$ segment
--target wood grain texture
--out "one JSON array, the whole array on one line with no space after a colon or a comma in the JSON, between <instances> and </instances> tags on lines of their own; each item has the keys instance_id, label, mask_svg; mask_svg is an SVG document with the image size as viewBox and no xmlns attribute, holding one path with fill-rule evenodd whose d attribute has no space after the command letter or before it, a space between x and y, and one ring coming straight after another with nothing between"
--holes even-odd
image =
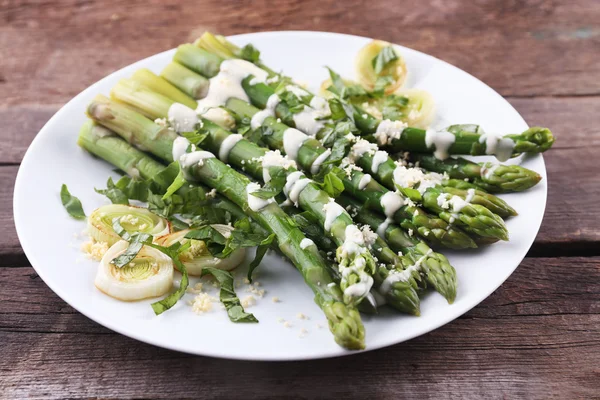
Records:
<instances>
[{"instance_id":1,"label":"wood grain texture","mask_svg":"<svg viewBox=\"0 0 600 400\"><path fill-rule=\"evenodd\" d=\"M600 82L597 78L600 68L597 57L600 52L600 3L588 0L576 0L567 2L542 0L512 1L497 0L478 2L428 0L407 4L388 1L351 3L332 0L248 1L225 2L214 0L186 3L156 0L90 2L70 0L28 2L8 0L2 3L0 14L0 84L7 96L2 100L8 104L61 103L110 72L143 58L173 47L186 40L193 40L207 28L226 34L278 30L321 30L377 37L423 51L450 62L478 77L505 95L525 96L542 95L583 95L600 94Z\"/></svg>"},{"instance_id":2,"label":"wood grain texture","mask_svg":"<svg viewBox=\"0 0 600 400\"><path fill-rule=\"evenodd\" d=\"M600 399L600 164L596 155L600 145L600 2L593 0L514 0L397 2L390 0L373 2L321 0L167 1L156 0L110 1L51 0L31 1L0 0L0 139L0 281L0 399L45 398L162 398L229 399L326 398L513 399ZM471 73L507 97L530 125L548 126L559 139L545 157L549 178L548 203L544 222L529 257L493 295L464 316L438 330L403 344L347 358L289 363L253 363L195 357L150 346L111 332L75 311L52 292L29 265L18 242L12 217L12 194L19 163L37 132L62 105L95 81L128 64L198 37L206 28L224 34L277 30L321 30L376 37L429 53Z\"/></svg>"},{"instance_id":3,"label":"wood grain texture","mask_svg":"<svg viewBox=\"0 0 600 400\"><path fill-rule=\"evenodd\" d=\"M348 358L290 363L263 363L230 361L190 356L146 345L113 333L80 315L54 295L29 267L0 268L0 286L8 288L0 293L0 301L4 306L0 313L0 372L0 393L9 398L86 398L90 397L131 398L195 398L199 399L262 398L397 398L410 397L443 399L468 398L509 398L546 399L597 398L600 393L600 258L535 258L526 260L504 285L478 307L445 327L406 343Z\"/></svg>"}]
</instances>

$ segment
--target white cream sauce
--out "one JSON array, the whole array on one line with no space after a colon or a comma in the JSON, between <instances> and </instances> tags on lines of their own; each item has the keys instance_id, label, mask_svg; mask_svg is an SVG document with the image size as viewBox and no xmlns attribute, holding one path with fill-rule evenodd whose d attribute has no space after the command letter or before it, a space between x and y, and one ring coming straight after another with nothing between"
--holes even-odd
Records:
<instances>
[{"instance_id":1,"label":"white cream sauce","mask_svg":"<svg viewBox=\"0 0 600 400\"><path fill-rule=\"evenodd\" d=\"M345 211L343 207L336 203L334 199L330 197L330 201L323 206L323 212L325 212L324 231L329 232L334 221L341 215L345 213Z\"/></svg>"},{"instance_id":2,"label":"white cream sauce","mask_svg":"<svg viewBox=\"0 0 600 400\"><path fill-rule=\"evenodd\" d=\"M247 61L239 59L228 59L221 62L219 74L210 79L210 83L208 93L204 98L198 101L197 113L203 114L209 109L218 107L226 104L227 100L231 98L237 98L246 101L250 101L242 86L242 81L249 76L253 75L255 79L252 80L256 83L265 81L269 74L255 65Z\"/></svg>"},{"instance_id":3,"label":"white cream sauce","mask_svg":"<svg viewBox=\"0 0 600 400\"><path fill-rule=\"evenodd\" d=\"M372 161L371 170L375 175L378 171L380 165L385 162L389 159L389 154L385 151L380 150L375 152L375 154Z\"/></svg>"},{"instance_id":4,"label":"white cream sauce","mask_svg":"<svg viewBox=\"0 0 600 400\"><path fill-rule=\"evenodd\" d=\"M297 129L293 128L289 128L284 131L283 140L283 144L286 154L290 159L295 160L297 159L299 149L305 141L309 139L307 135Z\"/></svg>"},{"instance_id":5,"label":"white cream sauce","mask_svg":"<svg viewBox=\"0 0 600 400\"><path fill-rule=\"evenodd\" d=\"M314 175L318 173L323 162L325 162L331 153L331 149L327 149L327 150L318 156L312 164L311 167L311 175L312 173Z\"/></svg>"},{"instance_id":6,"label":"white cream sauce","mask_svg":"<svg viewBox=\"0 0 600 400\"><path fill-rule=\"evenodd\" d=\"M196 111L182 104L178 103L174 103L169 107L168 114L168 120L170 125L175 131L179 133L184 132L191 132L195 131L200 124L200 121L196 112Z\"/></svg>"},{"instance_id":7,"label":"white cream sauce","mask_svg":"<svg viewBox=\"0 0 600 400\"><path fill-rule=\"evenodd\" d=\"M267 206L275 201L273 198L267 199L262 199L251 194L261 189L261 186L257 183L251 182L246 187L247 199L249 208L253 211L257 212L261 210Z\"/></svg>"},{"instance_id":8,"label":"white cream sauce","mask_svg":"<svg viewBox=\"0 0 600 400\"><path fill-rule=\"evenodd\" d=\"M256 129L261 126L266 118L275 116L275 109L280 102L280 97L276 94L272 94L267 101L266 108L258 112L252 117L251 122L251 128Z\"/></svg>"},{"instance_id":9,"label":"white cream sauce","mask_svg":"<svg viewBox=\"0 0 600 400\"><path fill-rule=\"evenodd\" d=\"M219 159L227 164L229 154L233 148L239 141L243 139L243 136L240 134L231 134L224 139L221 144L219 151Z\"/></svg>"},{"instance_id":10,"label":"white cream sauce","mask_svg":"<svg viewBox=\"0 0 600 400\"><path fill-rule=\"evenodd\" d=\"M456 138L454 134L445 130L438 131L431 129L427 129L425 137L425 143L428 148L434 147L434 156L441 160L446 160L449 156L448 150L455 141Z\"/></svg>"}]
</instances>

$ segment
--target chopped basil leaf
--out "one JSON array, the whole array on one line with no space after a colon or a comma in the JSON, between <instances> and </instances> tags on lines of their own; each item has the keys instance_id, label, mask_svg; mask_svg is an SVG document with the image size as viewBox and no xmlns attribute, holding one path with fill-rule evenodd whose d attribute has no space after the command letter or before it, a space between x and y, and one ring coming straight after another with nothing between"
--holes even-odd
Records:
<instances>
[{"instance_id":1,"label":"chopped basil leaf","mask_svg":"<svg viewBox=\"0 0 600 400\"><path fill-rule=\"evenodd\" d=\"M388 65L394 61L398 60L398 56L396 52L392 46L387 46L382 49L377 55L377 56L372 59L372 65L375 73L379 75Z\"/></svg>"},{"instance_id":2,"label":"chopped basil leaf","mask_svg":"<svg viewBox=\"0 0 600 400\"><path fill-rule=\"evenodd\" d=\"M208 133L200 129L193 132L183 132L182 135L183 136L192 144L196 145L197 146L208 137Z\"/></svg>"},{"instance_id":3,"label":"chopped basil leaf","mask_svg":"<svg viewBox=\"0 0 600 400\"><path fill-rule=\"evenodd\" d=\"M80 201L77 197L71 195L67 187L64 183L61 188L60 197L61 197L61 201L63 205L69 214L74 218L78 219L82 219L87 218L83 210L82 205Z\"/></svg>"},{"instance_id":4,"label":"chopped basil leaf","mask_svg":"<svg viewBox=\"0 0 600 400\"><path fill-rule=\"evenodd\" d=\"M124 240L129 241L131 240L131 236L120 223L120 219L119 217L115 217L112 222L112 227L115 232L116 233Z\"/></svg>"},{"instance_id":5,"label":"chopped basil leaf","mask_svg":"<svg viewBox=\"0 0 600 400\"><path fill-rule=\"evenodd\" d=\"M107 182L107 189L99 189L95 188L94 190L98 193L108 197L110 201L114 204L123 204L128 205L129 203L127 195L119 188L115 184L110 176Z\"/></svg>"},{"instance_id":6,"label":"chopped basil leaf","mask_svg":"<svg viewBox=\"0 0 600 400\"><path fill-rule=\"evenodd\" d=\"M179 171L177 175L172 182L165 193L162 198L164 200L168 199L170 197L186 183L186 179L184 177L183 171L180 166L178 162L176 162L178 167L179 167Z\"/></svg>"},{"instance_id":7,"label":"chopped basil leaf","mask_svg":"<svg viewBox=\"0 0 600 400\"><path fill-rule=\"evenodd\" d=\"M335 121L338 121L343 119L346 118L346 112L340 100L333 98L335 99L330 99L328 102L331 113L330 118Z\"/></svg>"},{"instance_id":8,"label":"chopped basil leaf","mask_svg":"<svg viewBox=\"0 0 600 400\"><path fill-rule=\"evenodd\" d=\"M180 298L184 295L189 284L189 279L186 267L179 259L179 254L187 250L191 245L189 242L183 245L179 242L177 242L167 248L156 244L150 243L148 245L159 250L171 258L173 262L182 275L179 288L162 300L151 304L156 315L159 315L166 311L175 305Z\"/></svg>"},{"instance_id":9,"label":"chopped basil leaf","mask_svg":"<svg viewBox=\"0 0 600 400\"><path fill-rule=\"evenodd\" d=\"M152 235L145 233L137 233L130 236L129 245L125 251L120 255L112 260L111 259L111 263L120 268L124 267L134 259L145 244L151 243L153 239Z\"/></svg>"},{"instance_id":10,"label":"chopped basil leaf","mask_svg":"<svg viewBox=\"0 0 600 400\"><path fill-rule=\"evenodd\" d=\"M230 272L221 270L214 268L204 268L202 272L210 274L220 283L220 295L219 295L221 303L225 306L229 317L232 322L246 322L257 323L258 321L253 314L245 312L235 292L234 287L234 279Z\"/></svg>"},{"instance_id":11,"label":"chopped basil leaf","mask_svg":"<svg viewBox=\"0 0 600 400\"><path fill-rule=\"evenodd\" d=\"M338 175L334 172L330 171L323 176L323 181L320 185L322 189L328 193L331 197L335 198L339 196L344 190L344 185L342 181Z\"/></svg>"},{"instance_id":12,"label":"chopped basil leaf","mask_svg":"<svg viewBox=\"0 0 600 400\"><path fill-rule=\"evenodd\" d=\"M284 186L285 186L287 173L285 169L280 167L272 166L274 167L269 167L269 174L271 178L270 181L263 186L258 190L252 193L253 196L263 199L267 199L272 198L278 195L282 191Z\"/></svg>"},{"instance_id":13,"label":"chopped basil leaf","mask_svg":"<svg viewBox=\"0 0 600 400\"><path fill-rule=\"evenodd\" d=\"M275 234L271 234L266 238L259 243L254 260L250 263L248 271L247 279L252 283L252 275L254 270L258 267L267 251L272 244L275 239Z\"/></svg>"},{"instance_id":14,"label":"chopped basil leaf","mask_svg":"<svg viewBox=\"0 0 600 400\"><path fill-rule=\"evenodd\" d=\"M371 93L372 96L378 98L376 97L380 97L384 96L385 88L394 82L394 80L393 76L389 75L385 76L382 76L377 78L375 84L374 89Z\"/></svg>"},{"instance_id":15,"label":"chopped basil leaf","mask_svg":"<svg viewBox=\"0 0 600 400\"><path fill-rule=\"evenodd\" d=\"M226 248L227 240L220 232L210 225L205 225L188 232L185 236L185 238L189 239L205 241L204 242L211 255L218 258L224 258L232 252Z\"/></svg>"}]
</instances>

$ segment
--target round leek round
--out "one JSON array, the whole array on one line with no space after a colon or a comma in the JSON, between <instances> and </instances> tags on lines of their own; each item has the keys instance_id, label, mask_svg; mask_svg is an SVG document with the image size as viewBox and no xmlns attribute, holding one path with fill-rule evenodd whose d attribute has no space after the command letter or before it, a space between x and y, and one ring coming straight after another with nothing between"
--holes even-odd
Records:
<instances>
[{"instance_id":1,"label":"round leek round","mask_svg":"<svg viewBox=\"0 0 600 400\"><path fill-rule=\"evenodd\" d=\"M402 120L410 126L417 128L427 129L434 118L435 106L433 96L428 92L423 90L411 88L412 89L399 89L394 94L408 98L409 101L405 108L404 114L407 116Z\"/></svg>"},{"instance_id":2,"label":"round leek round","mask_svg":"<svg viewBox=\"0 0 600 400\"><path fill-rule=\"evenodd\" d=\"M98 242L106 242L110 247L122 238L113 230L113 220L118 217L122 227L129 233L139 232L151 234L156 237L165 235L170 232L170 226L167 220L152 213L144 208L119 204L112 204L103 206L93 211L88 218L88 230L91 237Z\"/></svg>"},{"instance_id":3,"label":"round leek round","mask_svg":"<svg viewBox=\"0 0 600 400\"><path fill-rule=\"evenodd\" d=\"M358 80L361 85L369 91L373 91L378 77L384 77L391 76L393 80L385 89L385 94L390 94L394 92L403 85L406 80L407 74L407 68L404 60L397 50L389 43L384 41L374 40L362 48L357 55L355 61L355 67ZM390 62L378 75L375 71L373 64L373 59L377 57L380 52L387 47L391 47L396 54L397 59Z\"/></svg>"},{"instance_id":4,"label":"round leek round","mask_svg":"<svg viewBox=\"0 0 600 400\"><path fill-rule=\"evenodd\" d=\"M157 244L167 247L177 242L184 244L189 241L191 242L191 247L180 255L180 261L185 265L189 275L194 276L201 276L203 268L210 267L228 271L237 267L245 259L245 249L241 248L234 250L227 258L217 258L211 255L204 242L200 240L189 239L183 238L191 229L186 229L163 236L156 239ZM218 224L214 224L213 227L227 238L233 229L231 226Z\"/></svg>"},{"instance_id":5,"label":"round leek round","mask_svg":"<svg viewBox=\"0 0 600 400\"><path fill-rule=\"evenodd\" d=\"M174 270L172 260L160 251L148 246L143 246L139 253L129 264L120 268L111 263L113 259L123 253L129 245L128 241L120 240L110 247L100 262L94 284L102 292L116 299L126 301L133 301L161 296L169 292L172 287Z\"/></svg>"}]
</instances>

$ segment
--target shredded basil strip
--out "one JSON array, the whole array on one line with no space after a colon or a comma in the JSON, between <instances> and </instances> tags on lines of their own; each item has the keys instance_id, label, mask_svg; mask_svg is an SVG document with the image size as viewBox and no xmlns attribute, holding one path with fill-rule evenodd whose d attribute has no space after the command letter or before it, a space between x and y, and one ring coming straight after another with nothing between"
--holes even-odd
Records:
<instances>
[{"instance_id":1,"label":"shredded basil strip","mask_svg":"<svg viewBox=\"0 0 600 400\"><path fill-rule=\"evenodd\" d=\"M269 182L267 183L260 189L252 193L253 196L263 199L267 199L272 198L278 195L283 189L285 185L286 181L287 172L284 168L280 167L273 166L268 168L269 174L271 178Z\"/></svg>"},{"instance_id":2,"label":"shredded basil strip","mask_svg":"<svg viewBox=\"0 0 600 400\"><path fill-rule=\"evenodd\" d=\"M178 162L177 164L179 168L179 172L178 173L172 182L167 189L165 193L162 198L162 200L166 200L170 197L186 183L186 179L184 177L183 171L180 166Z\"/></svg>"},{"instance_id":3,"label":"shredded basil strip","mask_svg":"<svg viewBox=\"0 0 600 400\"><path fill-rule=\"evenodd\" d=\"M200 129L193 132L183 132L181 135L187 139L191 144L198 145L208 137L208 133Z\"/></svg>"},{"instance_id":4,"label":"shredded basil strip","mask_svg":"<svg viewBox=\"0 0 600 400\"><path fill-rule=\"evenodd\" d=\"M344 185L342 179L339 177L341 172L343 175L343 171L337 167L332 167L328 172L323 175L317 176L317 179L321 180L321 176L322 176L322 181L317 183L321 188L323 190L327 192L331 197L335 198L339 196L344 190Z\"/></svg>"},{"instance_id":5,"label":"shredded basil strip","mask_svg":"<svg viewBox=\"0 0 600 400\"><path fill-rule=\"evenodd\" d=\"M94 189L98 193L104 195L109 198L113 204L122 204L129 205L129 199L137 200L145 202L148 201L148 185L145 181L138 179L133 179L127 176L124 176L115 183L111 177L107 180L107 189Z\"/></svg>"},{"instance_id":6,"label":"shredded basil strip","mask_svg":"<svg viewBox=\"0 0 600 400\"><path fill-rule=\"evenodd\" d=\"M112 221L112 227L115 232L116 233L124 240L129 241L131 240L131 236L129 232L126 231L124 227L120 224L120 217L115 217Z\"/></svg>"},{"instance_id":7,"label":"shredded basil strip","mask_svg":"<svg viewBox=\"0 0 600 400\"><path fill-rule=\"evenodd\" d=\"M398 60L398 56L392 46L386 46L372 59L371 63L373 67L376 74L380 74L389 64L397 60Z\"/></svg>"},{"instance_id":8,"label":"shredded basil strip","mask_svg":"<svg viewBox=\"0 0 600 400\"><path fill-rule=\"evenodd\" d=\"M256 253L254 260L250 263L248 271L247 278L252 283L252 275L255 269L259 266L267 251L272 244L275 239L275 234L268 235L268 237L261 241L257 248Z\"/></svg>"},{"instance_id":9,"label":"shredded basil strip","mask_svg":"<svg viewBox=\"0 0 600 400\"><path fill-rule=\"evenodd\" d=\"M66 210L73 218L80 219L85 219L86 217L80 200L76 197L71 195L66 185L67 184L63 184L60 193L61 201Z\"/></svg>"},{"instance_id":10,"label":"shredded basil strip","mask_svg":"<svg viewBox=\"0 0 600 400\"><path fill-rule=\"evenodd\" d=\"M125 251L120 255L112 260L111 259L111 263L120 268L124 267L134 259L138 254L144 245L151 243L153 239L152 235L145 233L137 233L130 236L129 245Z\"/></svg>"},{"instance_id":11,"label":"shredded basil strip","mask_svg":"<svg viewBox=\"0 0 600 400\"><path fill-rule=\"evenodd\" d=\"M239 299L236 294L234 288L234 279L230 272L221 270L214 268L204 268L202 273L209 273L220 283L220 300L226 309L230 320L236 323L240 322L257 323L258 321L254 315L245 311L241 304Z\"/></svg>"},{"instance_id":12,"label":"shredded basil strip","mask_svg":"<svg viewBox=\"0 0 600 400\"><path fill-rule=\"evenodd\" d=\"M156 244L150 243L148 245L159 250L171 258L173 262L182 275L179 288L162 300L151 304L152 307L156 315L159 315L171 308L172 308L185 293L189 284L189 278L187 270L184 264L179 259L179 254L180 254L190 248L191 243L189 242L183 245L177 242L168 247L161 246Z\"/></svg>"}]
</instances>

